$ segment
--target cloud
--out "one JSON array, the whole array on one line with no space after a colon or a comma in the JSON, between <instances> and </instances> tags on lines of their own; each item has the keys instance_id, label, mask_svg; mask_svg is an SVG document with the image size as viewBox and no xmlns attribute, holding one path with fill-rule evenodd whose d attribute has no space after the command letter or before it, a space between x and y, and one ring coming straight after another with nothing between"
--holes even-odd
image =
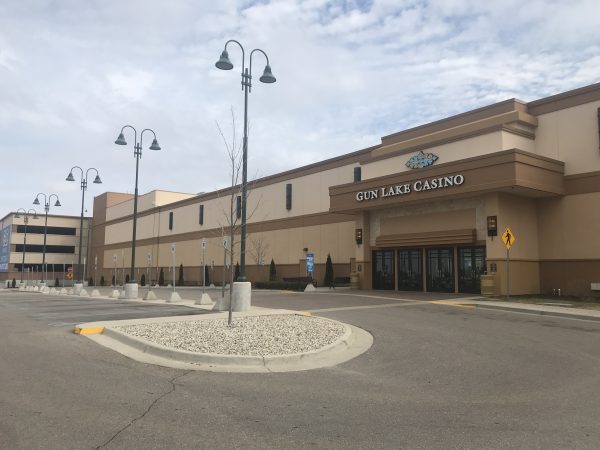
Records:
<instances>
[{"instance_id":1,"label":"cloud","mask_svg":"<svg viewBox=\"0 0 600 450\"><path fill-rule=\"evenodd\" d=\"M158 188L191 193L227 186L227 158L214 122L227 126L232 106L241 125L243 114L243 94L240 83L241 51L234 45L228 48L235 68L224 73L213 66L228 39L237 39L246 46L246 58L252 48L265 49L278 82L268 86L257 81L266 61L258 52L253 59L253 87L249 99L249 173L264 176L378 144L380 136L512 97L531 100L598 81L599 46L596 39L599 21L594 0L580 0L568 3L548 0L482 2L477 0L384 0L362 1L288 0L198 2L191 0L158 1L77 0L24 0L0 4L0 127L3 155L8 154L0 197L6 211L28 206L36 192L53 190L61 195L62 212L79 214L80 193L63 180L72 165L98 168L105 184L91 187L87 207L91 212L91 196L106 190L132 192L135 161L131 144L125 148L112 144L124 124L155 130L163 151L144 150L140 166L140 193Z\"/></svg>"}]
</instances>

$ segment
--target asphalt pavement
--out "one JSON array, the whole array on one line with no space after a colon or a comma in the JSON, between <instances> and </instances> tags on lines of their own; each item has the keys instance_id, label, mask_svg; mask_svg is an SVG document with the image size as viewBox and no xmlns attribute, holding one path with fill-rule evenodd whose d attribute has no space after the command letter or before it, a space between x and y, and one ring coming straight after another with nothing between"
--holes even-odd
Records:
<instances>
[{"instance_id":1,"label":"asphalt pavement","mask_svg":"<svg viewBox=\"0 0 600 450\"><path fill-rule=\"evenodd\" d=\"M363 355L335 367L299 372L259 374L231 374L179 370L139 363L72 333L74 323L158 315L200 313L205 311L174 305L150 305L120 300L53 297L30 293L0 292L0 449L44 449L275 448L444 448L597 449L600 445L599 416L600 330L599 321L458 306L469 299L453 296L341 291L292 294L253 292L253 305L308 311L363 328L374 336L373 346Z\"/></svg>"}]
</instances>

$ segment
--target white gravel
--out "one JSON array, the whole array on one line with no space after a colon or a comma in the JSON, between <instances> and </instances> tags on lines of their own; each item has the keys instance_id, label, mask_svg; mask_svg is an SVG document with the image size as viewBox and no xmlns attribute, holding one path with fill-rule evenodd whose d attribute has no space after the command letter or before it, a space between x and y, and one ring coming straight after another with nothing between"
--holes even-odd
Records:
<instances>
[{"instance_id":1,"label":"white gravel","mask_svg":"<svg viewBox=\"0 0 600 450\"><path fill-rule=\"evenodd\" d=\"M297 315L271 315L265 316L237 317L230 328L227 324L227 319L210 319L122 326L115 329L148 341L168 347L193 352L229 355L264 356L286 355L316 350L334 342L343 336L346 327L341 323L322 318Z\"/></svg>"}]
</instances>

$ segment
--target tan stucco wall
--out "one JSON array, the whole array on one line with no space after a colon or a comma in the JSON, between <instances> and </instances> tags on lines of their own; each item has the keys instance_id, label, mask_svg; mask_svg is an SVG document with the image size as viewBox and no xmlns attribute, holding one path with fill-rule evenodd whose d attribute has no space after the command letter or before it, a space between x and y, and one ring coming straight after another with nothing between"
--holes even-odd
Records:
<instances>
[{"instance_id":1,"label":"tan stucco wall","mask_svg":"<svg viewBox=\"0 0 600 450\"><path fill-rule=\"evenodd\" d=\"M600 204L600 193L589 193L587 194L574 195L553 199L540 200L537 207L538 219L540 224L538 232L541 259L600 259L600 239L597 228L600 223L600 208L595 206Z\"/></svg>"},{"instance_id":2,"label":"tan stucco wall","mask_svg":"<svg viewBox=\"0 0 600 450\"><path fill-rule=\"evenodd\" d=\"M433 146L422 150L426 153L432 153L439 157L435 164L440 164L514 148L518 148L526 151L535 152L534 141L526 137L503 131L496 131L489 133L441 145ZM404 164L418 151L411 152L369 163L362 165L362 180L414 170L409 168Z\"/></svg>"},{"instance_id":3,"label":"tan stucco wall","mask_svg":"<svg viewBox=\"0 0 600 450\"><path fill-rule=\"evenodd\" d=\"M538 127L536 131L536 152L541 155L560 160L565 162L565 175L589 172L600 170L600 157L598 147L598 133L597 110L600 106L600 100L538 116Z\"/></svg>"}]
</instances>

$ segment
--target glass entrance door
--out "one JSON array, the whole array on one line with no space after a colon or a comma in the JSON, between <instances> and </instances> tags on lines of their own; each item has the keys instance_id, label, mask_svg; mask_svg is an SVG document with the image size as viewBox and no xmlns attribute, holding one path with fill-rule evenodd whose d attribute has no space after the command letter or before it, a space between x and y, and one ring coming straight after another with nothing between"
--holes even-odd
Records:
<instances>
[{"instance_id":1,"label":"glass entrance door","mask_svg":"<svg viewBox=\"0 0 600 450\"><path fill-rule=\"evenodd\" d=\"M458 249L459 279L459 292L464 293L474 293L478 294L481 292L480 283L480 278L485 269L485 247L481 246L479 247L462 247Z\"/></svg>"},{"instance_id":2,"label":"glass entrance door","mask_svg":"<svg viewBox=\"0 0 600 450\"><path fill-rule=\"evenodd\" d=\"M453 248L434 248L427 250L427 291L432 292L455 292L454 285L454 273Z\"/></svg>"},{"instance_id":3,"label":"glass entrance door","mask_svg":"<svg viewBox=\"0 0 600 450\"><path fill-rule=\"evenodd\" d=\"M404 249L398 251L398 290L409 291L423 291L422 268L422 253L421 249Z\"/></svg>"},{"instance_id":4,"label":"glass entrance door","mask_svg":"<svg viewBox=\"0 0 600 450\"><path fill-rule=\"evenodd\" d=\"M373 252L373 289L394 290L394 250L381 250Z\"/></svg>"}]
</instances>

